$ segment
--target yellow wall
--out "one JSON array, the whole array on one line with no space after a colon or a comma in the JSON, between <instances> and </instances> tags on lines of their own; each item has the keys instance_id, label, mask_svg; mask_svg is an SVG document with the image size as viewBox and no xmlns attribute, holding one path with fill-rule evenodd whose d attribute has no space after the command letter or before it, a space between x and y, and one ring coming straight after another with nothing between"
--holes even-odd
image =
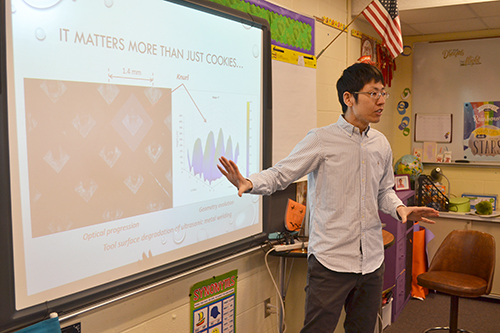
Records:
<instances>
[{"instance_id":1,"label":"yellow wall","mask_svg":"<svg viewBox=\"0 0 500 333\"><path fill-rule=\"evenodd\" d=\"M500 199L500 167L475 166L477 167L458 165L447 165L445 164L440 166L446 176L450 182L450 197L459 197L464 193L468 193L488 195L496 194ZM430 174L431 170L437 165L425 165L424 170L424 174ZM443 184L447 184L447 180L443 180Z\"/></svg>"},{"instance_id":2,"label":"yellow wall","mask_svg":"<svg viewBox=\"0 0 500 333\"><path fill-rule=\"evenodd\" d=\"M64 322L64 326L80 321L84 331L99 332L122 332L132 333L173 331L187 332L189 328L189 287L195 283L221 273L238 268L239 274L236 323L238 332L277 332L277 319L275 314L264 318L264 300L270 297L272 305L278 305L276 293L264 263L264 255L259 251L222 264L214 266L163 285L155 289L91 311ZM355 62L360 55L360 39L350 36L350 32L341 36L322 56L318 61L317 76L317 126L324 126L336 121L341 112L341 108L337 98L335 84L343 69ZM411 87L412 75L412 57L399 56L396 62L397 66L391 87L386 88L393 95L387 102L382 121L374 126L387 136L392 145L395 159L411 152L411 137L405 137L397 127L401 121L402 116L397 113L396 107L401 93L405 87ZM497 193L500 188L500 168L445 167L444 171L452 183L452 192L467 190L485 194ZM307 264L304 259L296 259L292 269L286 304L287 312L286 319L288 332L298 332L303 322L305 293L304 289ZM326 16L347 24L352 19L350 12L350 1L342 0L275 0L274 3L308 16ZM316 27L316 54L325 47L339 31L318 23ZM480 34L469 34L417 37L405 40L405 44L411 45L415 42L427 40L438 40L485 36L500 36L500 31L491 31ZM371 26L365 21L358 20L350 27L373 37L379 38ZM272 274L277 278L278 266L278 258L269 258ZM342 324L338 324L336 332L343 332Z\"/></svg>"}]
</instances>

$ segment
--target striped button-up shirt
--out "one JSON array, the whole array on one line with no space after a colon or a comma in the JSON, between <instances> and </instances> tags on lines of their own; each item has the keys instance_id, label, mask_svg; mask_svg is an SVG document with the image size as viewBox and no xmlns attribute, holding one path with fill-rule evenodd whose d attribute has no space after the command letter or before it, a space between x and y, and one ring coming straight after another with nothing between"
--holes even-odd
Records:
<instances>
[{"instance_id":1,"label":"striped button-up shirt","mask_svg":"<svg viewBox=\"0 0 500 333\"><path fill-rule=\"evenodd\" d=\"M391 147L385 136L378 131L369 127L362 133L340 116L338 122L325 127L311 130L303 140L299 142L289 155L272 167L249 177L253 185L252 194L270 195L276 191L284 189L294 181L308 174L308 191L307 198L310 209L309 243L308 254L314 254L318 261L332 271L368 274L375 271L384 261L384 252L381 221L378 214L380 210L398 219L396 208L403 204L393 190L394 182Z\"/></svg>"}]
</instances>

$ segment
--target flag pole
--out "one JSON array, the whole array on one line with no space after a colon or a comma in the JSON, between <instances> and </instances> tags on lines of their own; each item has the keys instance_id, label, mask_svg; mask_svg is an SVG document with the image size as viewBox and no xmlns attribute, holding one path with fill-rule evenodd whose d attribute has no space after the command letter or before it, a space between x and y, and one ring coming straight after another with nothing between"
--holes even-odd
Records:
<instances>
[{"instance_id":1,"label":"flag pole","mask_svg":"<svg viewBox=\"0 0 500 333\"><path fill-rule=\"evenodd\" d=\"M344 28L339 33L316 57L316 59L319 59L320 57L333 42L344 32L346 32L346 29L359 17L370 4L371 2L352 20L352 21L348 23L348 25Z\"/></svg>"}]
</instances>

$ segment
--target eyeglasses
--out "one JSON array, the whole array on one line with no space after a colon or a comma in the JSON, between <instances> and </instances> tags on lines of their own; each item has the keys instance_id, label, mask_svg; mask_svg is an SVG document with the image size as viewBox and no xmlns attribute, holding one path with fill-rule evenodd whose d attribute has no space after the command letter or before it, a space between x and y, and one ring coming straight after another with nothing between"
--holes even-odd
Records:
<instances>
[{"instance_id":1,"label":"eyeglasses","mask_svg":"<svg viewBox=\"0 0 500 333\"><path fill-rule=\"evenodd\" d=\"M370 95L371 98L377 100L381 97L383 97L386 99L388 99L390 95L388 92L384 91L377 92L373 91L375 92L355 92L352 94L365 94Z\"/></svg>"}]
</instances>

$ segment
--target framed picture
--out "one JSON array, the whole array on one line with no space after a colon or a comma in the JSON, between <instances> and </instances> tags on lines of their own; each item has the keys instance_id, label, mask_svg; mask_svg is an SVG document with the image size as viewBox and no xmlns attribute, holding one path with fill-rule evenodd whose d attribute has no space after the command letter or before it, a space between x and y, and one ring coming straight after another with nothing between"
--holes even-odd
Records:
<instances>
[{"instance_id":1,"label":"framed picture","mask_svg":"<svg viewBox=\"0 0 500 333\"><path fill-rule=\"evenodd\" d=\"M409 190L410 188L410 184L409 175L395 175L395 189L396 191Z\"/></svg>"}]
</instances>

